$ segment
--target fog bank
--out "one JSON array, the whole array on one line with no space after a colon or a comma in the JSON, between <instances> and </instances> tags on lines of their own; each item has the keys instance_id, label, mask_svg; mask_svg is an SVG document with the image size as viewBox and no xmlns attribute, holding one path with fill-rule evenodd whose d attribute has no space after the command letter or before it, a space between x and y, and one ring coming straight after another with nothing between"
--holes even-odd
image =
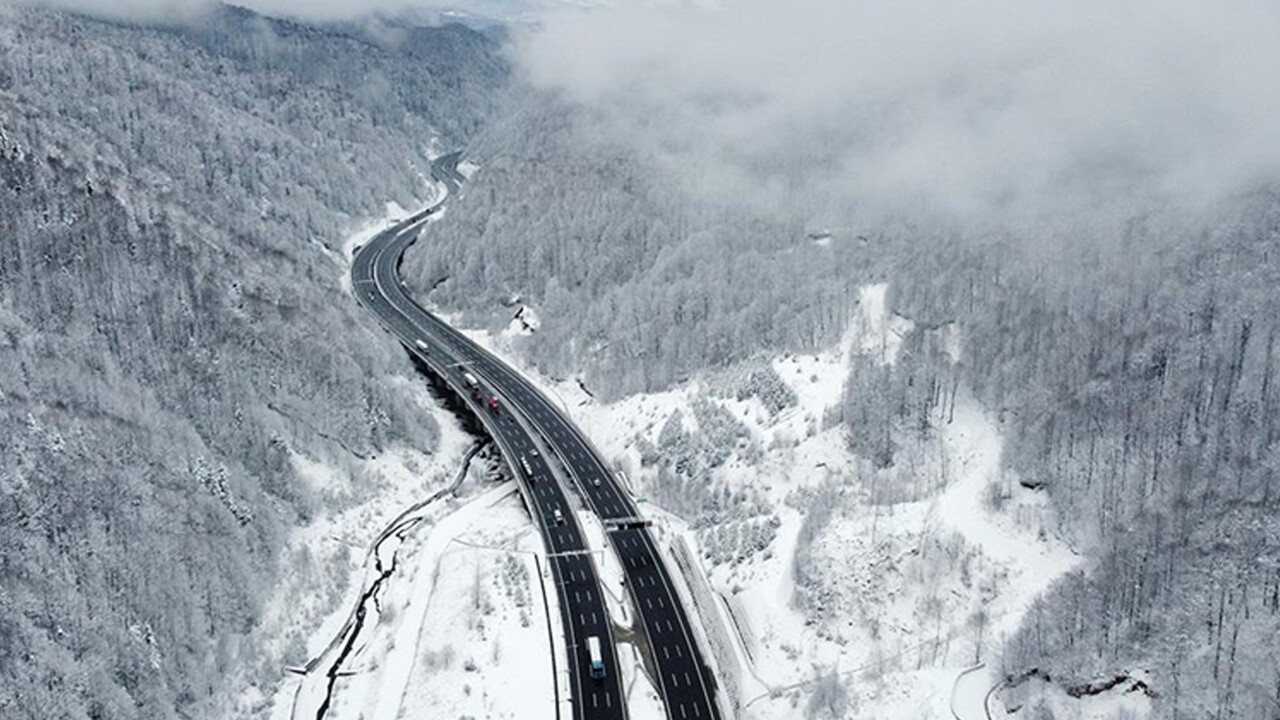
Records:
<instances>
[{"instance_id":1,"label":"fog bank","mask_svg":"<svg viewBox=\"0 0 1280 720\"><path fill-rule=\"evenodd\" d=\"M1150 206L1200 206L1276 177L1280 161L1280 76L1270 70L1280 66L1280 6L1263 0L1007 1L968 3L931 0L833 3L816 0L739 0L711 10L628 5L605 10L551 14L541 28L520 37L516 56L534 84L561 91L593 112L592 127L680 171L695 191L749 201L885 209L920 208L976 220L1122 214Z\"/></svg>"}]
</instances>

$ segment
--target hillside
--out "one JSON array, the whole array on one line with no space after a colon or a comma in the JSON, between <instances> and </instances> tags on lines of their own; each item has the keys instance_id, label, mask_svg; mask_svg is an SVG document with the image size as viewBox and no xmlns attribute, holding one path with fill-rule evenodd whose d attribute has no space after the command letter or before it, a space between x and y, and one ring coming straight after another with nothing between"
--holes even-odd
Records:
<instances>
[{"instance_id":1,"label":"hillside","mask_svg":"<svg viewBox=\"0 0 1280 720\"><path fill-rule=\"evenodd\" d=\"M386 381L413 372L395 345L373 331L341 288L343 262L335 251L357 219L381 215L388 199L410 205L425 194L428 143L462 143L481 124L506 73L492 40L461 27L405 28L394 46L347 30L306 27L224 7L188 26L144 27L45 10L0 6L0 394L0 714L6 717L221 717L245 684L268 685L278 680L282 665L305 657L267 658L257 629L262 606L276 580L278 553L286 534L340 498L317 492L297 474L295 458L348 462L403 445L432 450L438 433L433 421Z\"/></svg>"},{"instance_id":2,"label":"hillside","mask_svg":"<svg viewBox=\"0 0 1280 720\"><path fill-rule=\"evenodd\" d=\"M1085 697L1117 677L1149 683L1155 717L1265 713L1277 695L1277 508L1276 454L1280 441L1275 281L1276 198L1266 183L1192 206L1156 200L1087 217L1045 212L1036 223L974 222L933 209L867 213L856 195L793 208L753 207L690 190L690 177L602 128L601 108L576 103L552 90L528 90L474 143L481 167L428 246L412 248L407 268L421 295L476 327L502 331L524 306L539 322L510 333L512 348L553 379L577 377L602 402L663 390L752 359L831 348L857 307L854 286L870 278L888 281L888 310L907 324L892 341L902 347L897 362L884 366L871 351L849 357L840 403L833 397L821 427L842 426L848 447L897 482L861 488L876 502L907 506L947 480L929 467L913 468L915 448L930 447L950 425L958 390L966 389L1006 428L998 476L983 493L996 512L1013 496L1033 492L1055 508L1042 533L1069 541L1087 560L1034 604L1024 625L1003 647L999 667L1017 687L1044 675L1061 688ZM717 450L733 440L709 443L712 459L673 463L649 490L658 503L699 523L721 523L723 508L751 508L716 480ZM1052 716L1019 688L1006 697L1007 705ZM678 421L669 421L658 442L683 448Z\"/></svg>"},{"instance_id":3,"label":"hillside","mask_svg":"<svg viewBox=\"0 0 1280 720\"><path fill-rule=\"evenodd\" d=\"M684 193L679 176L669 175L638 151L592 130L593 116L556 95L519 87L507 96L500 118L475 141L472 151L482 165L463 196L438 226L431 243L409 248L405 272L418 292L477 326L500 328L511 318L513 297L540 309L541 331L527 339L522 351L553 376L582 370L590 385L612 398L661 389L699 369L747 359L761 350L812 350L835 342L851 316L853 290L870 274L864 242L817 243L798 214L693 199Z\"/></svg>"}]
</instances>

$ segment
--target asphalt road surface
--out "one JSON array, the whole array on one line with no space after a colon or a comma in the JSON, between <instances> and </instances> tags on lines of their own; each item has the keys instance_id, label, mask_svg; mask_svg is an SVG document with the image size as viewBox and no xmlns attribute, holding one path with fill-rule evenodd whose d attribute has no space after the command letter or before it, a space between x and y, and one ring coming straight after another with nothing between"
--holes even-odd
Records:
<instances>
[{"instance_id":1,"label":"asphalt road surface","mask_svg":"<svg viewBox=\"0 0 1280 720\"><path fill-rule=\"evenodd\" d=\"M443 200L375 236L355 254L352 270L353 289L360 303L372 311L392 334L472 404L521 483L523 496L545 541L565 629L574 718L626 718L627 714L615 658L615 646L599 580L568 496L539 449L539 443L558 459L586 503L604 522L613 550L617 553L656 667L658 686L672 720L719 719L713 681L654 541L635 504L581 431L523 376L414 302L401 285L398 270L403 251L417 239L425 221L442 207ZM440 157L433 165L432 175L455 193L463 180L456 169L459 153ZM591 678L586 637L599 636L606 671L605 678ZM498 408L489 408L496 397Z\"/></svg>"}]
</instances>

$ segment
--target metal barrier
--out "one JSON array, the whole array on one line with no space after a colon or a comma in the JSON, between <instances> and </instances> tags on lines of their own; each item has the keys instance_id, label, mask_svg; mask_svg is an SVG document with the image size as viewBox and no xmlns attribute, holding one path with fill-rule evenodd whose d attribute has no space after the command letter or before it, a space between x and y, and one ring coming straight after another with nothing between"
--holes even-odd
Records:
<instances>
[{"instance_id":1,"label":"metal barrier","mask_svg":"<svg viewBox=\"0 0 1280 720\"><path fill-rule=\"evenodd\" d=\"M712 654L720 671L717 677L728 701L730 714L736 718L742 706L740 680L740 665L734 649L733 640L721 619L717 606L716 596L699 567L684 538L679 536L669 546L689 589L695 612L698 616Z\"/></svg>"}]
</instances>

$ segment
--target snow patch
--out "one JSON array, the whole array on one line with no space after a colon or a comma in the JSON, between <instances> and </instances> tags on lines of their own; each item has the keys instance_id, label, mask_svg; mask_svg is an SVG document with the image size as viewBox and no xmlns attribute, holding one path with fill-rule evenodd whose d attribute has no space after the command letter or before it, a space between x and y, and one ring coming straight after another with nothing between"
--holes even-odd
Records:
<instances>
[{"instance_id":1,"label":"snow patch","mask_svg":"<svg viewBox=\"0 0 1280 720\"><path fill-rule=\"evenodd\" d=\"M302 480L318 495L323 509L308 525L291 532L279 557L279 582L264 608L259 635L263 638L265 666L283 675L276 686L243 695L241 715L268 716L277 720L288 719L301 681L286 668L299 668L321 653L342 627L363 585L365 553L374 536L404 509L449 483L472 439L444 409L430 407L441 433L435 453L429 455L411 448L397 448L365 461L349 457L320 459L293 453L292 462Z\"/></svg>"},{"instance_id":2,"label":"snow patch","mask_svg":"<svg viewBox=\"0 0 1280 720\"><path fill-rule=\"evenodd\" d=\"M855 327L860 338L860 349L877 357L881 363L891 364L895 361L903 338L912 326L911 321L898 315L889 313L886 306L887 282L862 287L859 292L859 303L861 310L855 321Z\"/></svg>"},{"instance_id":3,"label":"snow patch","mask_svg":"<svg viewBox=\"0 0 1280 720\"><path fill-rule=\"evenodd\" d=\"M406 545L404 580L382 601L383 617L379 619L378 634L350 665L357 673L340 681L332 719L369 717L404 718L466 717L511 718L553 718L555 714L549 639L534 556L542 547L518 498L515 485L510 482L482 494L440 519L425 537L420 534Z\"/></svg>"}]
</instances>

